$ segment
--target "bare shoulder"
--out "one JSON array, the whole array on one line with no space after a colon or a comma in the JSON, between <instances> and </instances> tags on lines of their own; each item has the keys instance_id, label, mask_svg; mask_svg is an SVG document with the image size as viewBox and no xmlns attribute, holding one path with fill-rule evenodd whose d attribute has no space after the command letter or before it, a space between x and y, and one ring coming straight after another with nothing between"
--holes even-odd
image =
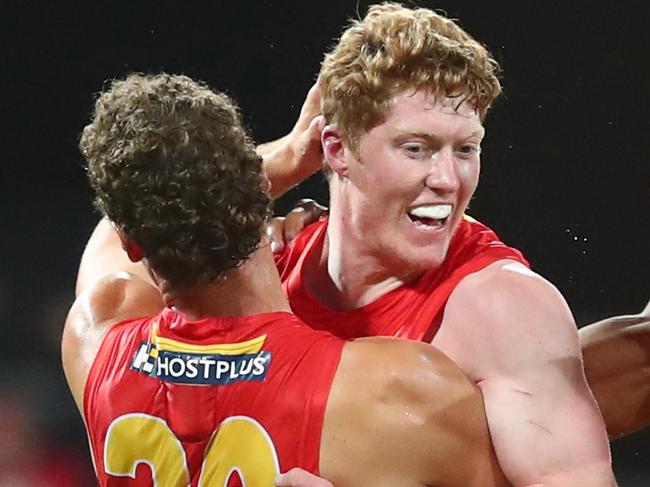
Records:
<instances>
[{"instance_id":1,"label":"bare shoulder","mask_svg":"<svg viewBox=\"0 0 650 487\"><path fill-rule=\"evenodd\" d=\"M321 472L336 484L347 485L352 478L360 485L450 484L442 483L442 479L453 477L468 480L456 471L452 476L449 470L455 468L446 461L456 454L466 459L465 466L473 461L477 435L482 437L484 458L489 457L490 448L480 392L450 359L429 344L386 338L370 338L358 340L346 345L330 396L323 433L321 456ZM459 481L458 485L472 485Z\"/></svg>"},{"instance_id":2,"label":"bare shoulder","mask_svg":"<svg viewBox=\"0 0 650 487\"><path fill-rule=\"evenodd\" d=\"M117 323L132 318L156 314L161 310L163 304L159 291L153 286L137 276L123 272L103 276L81 293L74 302L67 316L62 337L62 358L65 374L78 407L82 413L83 393L88 372L107 331Z\"/></svg>"},{"instance_id":3,"label":"bare shoulder","mask_svg":"<svg viewBox=\"0 0 650 487\"><path fill-rule=\"evenodd\" d=\"M461 282L451 295L449 305L456 306L461 303L473 312L492 315L500 317L541 312L545 315L554 315L572 320L570 311L563 297L555 286L538 274L532 271L520 263L506 260L501 260L478 272L470 275Z\"/></svg>"},{"instance_id":4,"label":"bare shoulder","mask_svg":"<svg viewBox=\"0 0 650 487\"><path fill-rule=\"evenodd\" d=\"M380 337L358 339L348 345L344 351L342 362L343 368L357 369L364 364L373 363L370 373L373 379L372 386L378 392L390 391L391 399L407 401L413 406L413 400L418 400L429 406L432 395L440 402L440 391L444 390L447 394L446 400L452 400L449 393L459 391L466 392L472 389L472 384L454 362L441 351L427 343ZM451 385L454 390L450 390Z\"/></svg>"},{"instance_id":5,"label":"bare shoulder","mask_svg":"<svg viewBox=\"0 0 650 487\"><path fill-rule=\"evenodd\" d=\"M519 263L503 259L463 279L451 295L446 306L440 334L441 347L446 350L445 338L451 344L452 356L474 380L479 380L483 371L473 370L470 361L479 361L483 364L487 363L485 353L490 353L516 359L517 350L521 358L530 353L555 353L573 355L579 354L577 330L571 311L561 293L548 281Z\"/></svg>"}]
</instances>

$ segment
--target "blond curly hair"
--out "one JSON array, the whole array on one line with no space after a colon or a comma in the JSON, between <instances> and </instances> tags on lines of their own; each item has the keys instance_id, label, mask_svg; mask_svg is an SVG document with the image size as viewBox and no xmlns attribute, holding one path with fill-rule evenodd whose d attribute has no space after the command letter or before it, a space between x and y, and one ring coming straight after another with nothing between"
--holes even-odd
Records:
<instances>
[{"instance_id":1,"label":"blond curly hair","mask_svg":"<svg viewBox=\"0 0 650 487\"><path fill-rule=\"evenodd\" d=\"M338 125L346 142L355 150L362 134L377 124L391 97L406 89L426 89L443 96L458 99L458 106L465 101L473 103L482 120L501 90L497 75L499 68L497 63L486 49L450 19L425 8L409 9L395 2L371 6L364 20L352 20L335 47L325 55L320 74L323 114L328 122Z\"/></svg>"}]
</instances>

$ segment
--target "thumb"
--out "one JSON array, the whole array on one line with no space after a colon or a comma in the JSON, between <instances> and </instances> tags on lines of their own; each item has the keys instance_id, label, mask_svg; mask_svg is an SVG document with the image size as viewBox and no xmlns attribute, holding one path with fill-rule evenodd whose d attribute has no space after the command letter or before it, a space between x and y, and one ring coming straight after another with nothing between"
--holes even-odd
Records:
<instances>
[{"instance_id":1,"label":"thumb","mask_svg":"<svg viewBox=\"0 0 650 487\"><path fill-rule=\"evenodd\" d=\"M321 131L326 125L325 119L323 115L318 115L312 119L306 132L307 132L310 139L315 140L320 140Z\"/></svg>"}]
</instances>

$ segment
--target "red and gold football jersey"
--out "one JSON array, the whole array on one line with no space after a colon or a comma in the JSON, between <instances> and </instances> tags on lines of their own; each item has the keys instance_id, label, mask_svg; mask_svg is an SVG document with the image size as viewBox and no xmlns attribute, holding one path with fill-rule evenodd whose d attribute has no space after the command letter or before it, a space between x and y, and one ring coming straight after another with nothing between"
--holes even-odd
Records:
<instances>
[{"instance_id":1,"label":"red and gold football jersey","mask_svg":"<svg viewBox=\"0 0 650 487\"><path fill-rule=\"evenodd\" d=\"M292 314L281 312L245 317L211 318L189 322L177 311L165 309L160 315L121 323L112 328L104 339L88 377L84 400L85 417L97 476L102 486L272 486L275 475L296 466L317 473L321 432L326 403L344 342L332 335L309 328Z\"/></svg>"},{"instance_id":2,"label":"red and gold football jersey","mask_svg":"<svg viewBox=\"0 0 650 487\"><path fill-rule=\"evenodd\" d=\"M313 252L320 252L326 234L327 220L317 222L305 228L288 248L275 256L284 289L289 299L293 311L303 320L314 328L329 331L340 337L348 339L369 336L390 336L431 342L440 325L445 305L453 290L464 277L502 259L513 259L528 266L528 263L520 252L503 244L492 230L469 217L465 217L453 238L444 262L439 268L426 272L416 280L391 291L365 306L349 311L336 311L322 304L307 291L303 284L303 266L306 256Z\"/></svg>"}]
</instances>

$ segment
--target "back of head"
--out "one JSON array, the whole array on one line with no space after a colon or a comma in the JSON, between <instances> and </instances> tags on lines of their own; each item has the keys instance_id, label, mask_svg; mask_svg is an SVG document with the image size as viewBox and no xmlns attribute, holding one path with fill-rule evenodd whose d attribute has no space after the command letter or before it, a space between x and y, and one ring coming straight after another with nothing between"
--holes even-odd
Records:
<instances>
[{"instance_id":1,"label":"back of head","mask_svg":"<svg viewBox=\"0 0 650 487\"><path fill-rule=\"evenodd\" d=\"M323 113L327 121L337 125L349 145L354 148L363 133L378 124L390 98L405 89L426 89L446 97L458 98L458 105L467 100L475 106L482 118L501 90L497 76L498 66L487 50L451 20L428 9L409 9L395 2L371 6L364 20L352 21L336 46L325 56L320 73Z\"/></svg>"},{"instance_id":2,"label":"back of head","mask_svg":"<svg viewBox=\"0 0 650 487\"><path fill-rule=\"evenodd\" d=\"M243 126L236 106L225 94L217 93L185 76L134 74L115 82L97 98L92 122L84 128L79 146L88 164L88 178L95 192L95 206L129 238L140 246L149 265L173 286L187 286L210 281L236 267L256 249L260 241L262 226L267 216L269 203L259 157Z\"/></svg>"}]
</instances>

